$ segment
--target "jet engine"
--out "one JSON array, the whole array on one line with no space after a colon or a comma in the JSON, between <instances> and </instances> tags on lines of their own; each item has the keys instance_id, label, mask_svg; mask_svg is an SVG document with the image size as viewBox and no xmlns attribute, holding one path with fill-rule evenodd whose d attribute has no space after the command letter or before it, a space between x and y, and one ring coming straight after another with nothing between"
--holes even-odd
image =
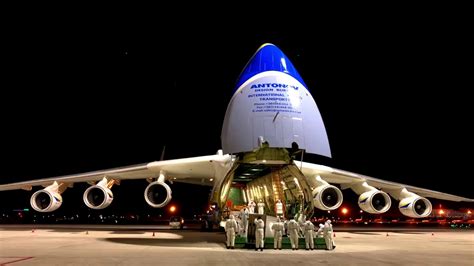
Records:
<instances>
[{"instance_id":1,"label":"jet engine","mask_svg":"<svg viewBox=\"0 0 474 266\"><path fill-rule=\"evenodd\" d=\"M342 204L343 198L342 192L336 187L332 185L327 184L316 187L313 191L313 203L316 208L323 210L333 210L338 208Z\"/></svg>"},{"instance_id":2,"label":"jet engine","mask_svg":"<svg viewBox=\"0 0 474 266\"><path fill-rule=\"evenodd\" d=\"M368 183L364 181L362 182L357 182L351 183L345 186L346 188L350 188L359 195L358 204L360 208L364 211L369 213L376 214L384 213L390 209L391 205L391 199L389 195L385 192L381 191L378 189L368 184Z\"/></svg>"},{"instance_id":3,"label":"jet engine","mask_svg":"<svg viewBox=\"0 0 474 266\"><path fill-rule=\"evenodd\" d=\"M113 200L113 195L112 190L100 184L96 185L90 186L89 188L84 191L83 198L84 202L89 208L94 209L103 209L109 206Z\"/></svg>"},{"instance_id":4,"label":"jet engine","mask_svg":"<svg viewBox=\"0 0 474 266\"><path fill-rule=\"evenodd\" d=\"M410 197L404 198L399 202L399 209L402 214L413 218L421 218L426 217L431 214L432 209L432 205L429 200L423 197L417 195L413 193L415 195Z\"/></svg>"},{"instance_id":5,"label":"jet engine","mask_svg":"<svg viewBox=\"0 0 474 266\"><path fill-rule=\"evenodd\" d=\"M318 175L311 177L307 178L308 183L312 189L313 203L314 207L323 210L333 210L339 207L342 203L343 199L343 195L340 189L330 184L324 180Z\"/></svg>"},{"instance_id":6,"label":"jet engine","mask_svg":"<svg viewBox=\"0 0 474 266\"><path fill-rule=\"evenodd\" d=\"M148 204L152 207L156 208L160 208L166 206L170 201L172 197L172 192L170 187L163 181L159 180L151 183L146 187L144 194L145 199Z\"/></svg>"},{"instance_id":7,"label":"jet engine","mask_svg":"<svg viewBox=\"0 0 474 266\"><path fill-rule=\"evenodd\" d=\"M358 204L360 208L366 212L374 214L384 213L389 210L391 205L391 201L390 196L386 193L382 191L376 190L370 190L359 195Z\"/></svg>"},{"instance_id":8,"label":"jet engine","mask_svg":"<svg viewBox=\"0 0 474 266\"><path fill-rule=\"evenodd\" d=\"M32 196L30 200L30 203L33 209L39 212L51 212L58 209L61 206L62 202L62 196L57 192L51 191L47 188L45 189L39 190L35 192Z\"/></svg>"}]
</instances>

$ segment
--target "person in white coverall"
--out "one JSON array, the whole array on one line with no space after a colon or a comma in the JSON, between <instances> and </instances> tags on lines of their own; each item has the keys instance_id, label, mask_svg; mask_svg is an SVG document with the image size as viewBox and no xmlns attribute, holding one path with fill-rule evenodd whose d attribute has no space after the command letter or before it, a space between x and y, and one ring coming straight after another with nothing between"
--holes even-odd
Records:
<instances>
[{"instance_id":1,"label":"person in white coverall","mask_svg":"<svg viewBox=\"0 0 474 266\"><path fill-rule=\"evenodd\" d=\"M241 210L241 214L242 224L243 230L242 230L244 235L245 235L247 230L248 224L249 212L247 208L245 207Z\"/></svg>"},{"instance_id":2,"label":"person in white coverall","mask_svg":"<svg viewBox=\"0 0 474 266\"><path fill-rule=\"evenodd\" d=\"M324 224L319 224L319 228L316 234L316 238L317 237L323 236Z\"/></svg>"},{"instance_id":3,"label":"person in white coverall","mask_svg":"<svg viewBox=\"0 0 474 266\"><path fill-rule=\"evenodd\" d=\"M261 199L257 205L258 214L264 214L264 210L265 204Z\"/></svg>"},{"instance_id":4,"label":"person in white coverall","mask_svg":"<svg viewBox=\"0 0 474 266\"><path fill-rule=\"evenodd\" d=\"M252 200L250 200L248 204L248 210L250 214L254 214L255 213L255 209L256 205L254 201Z\"/></svg>"},{"instance_id":5,"label":"person in white coverall","mask_svg":"<svg viewBox=\"0 0 474 266\"><path fill-rule=\"evenodd\" d=\"M276 209L276 215L280 217L283 217L283 205L281 201L282 200L277 200L275 209Z\"/></svg>"},{"instance_id":6,"label":"person in white coverall","mask_svg":"<svg viewBox=\"0 0 474 266\"><path fill-rule=\"evenodd\" d=\"M333 248L333 231L331 223L331 220L327 220L325 224L323 229L323 233L327 250L332 250Z\"/></svg>"},{"instance_id":7,"label":"person in white coverall","mask_svg":"<svg viewBox=\"0 0 474 266\"><path fill-rule=\"evenodd\" d=\"M265 226L264 222L261 218L260 215L258 218L254 220L254 221L256 228L255 235L256 239L255 246L255 250L257 251L259 247L263 252L264 242L264 226Z\"/></svg>"},{"instance_id":8,"label":"person in white coverall","mask_svg":"<svg viewBox=\"0 0 474 266\"><path fill-rule=\"evenodd\" d=\"M314 238L313 240L314 234L314 224L310 221L309 217L304 224L303 229L304 227L305 242L306 246L306 250L313 250L314 248Z\"/></svg>"},{"instance_id":9,"label":"person in white coverall","mask_svg":"<svg viewBox=\"0 0 474 266\"><path fill-rule=\"evenodd\" d=\"M288 232L291 244L293 250L298 250L298 233L300 229L300 228L299 224L294 220L296 219L291 219L288 223Z\"/></svg>"},{"instance_id":10,"label":"person in white coverall","mask_svg":"<svg viewBox=\"0 0 474 266\"><path fill-rule=\"evenodd\" d=\"M234 249L235 243L235 234L237 230L238 232L238 226L236 221L233 215L230 215L228 220L227 220L225 224L225 228L227 239L227 249Z\"/></svg>"},{"instance_id":11,"label":"person in white coverall","mask_svg":"<svg viewBox=\"0 0 474 266\"><path fill-rule=\"evenodd\" d=\"M281 250L282 246L282 237L284 229L284 226L279 217L277 217L277 221L274 223L273 224L271 228L274 232L274 249L276 250L277 248Z\"/></svg>"}]
</instances>

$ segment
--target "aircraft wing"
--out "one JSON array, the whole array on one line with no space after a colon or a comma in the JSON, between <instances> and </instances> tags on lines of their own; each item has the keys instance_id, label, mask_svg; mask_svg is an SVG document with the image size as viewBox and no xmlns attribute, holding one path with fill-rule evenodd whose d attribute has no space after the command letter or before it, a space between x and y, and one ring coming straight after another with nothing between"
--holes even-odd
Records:
<instances>
[{"instance_id":1,"label":"aircraft wing","mask_svg":"<svg viewBox=\"0 0 474 266\"><path fill-rule=\"evenodd\" d=\"M434 198L443 200L456 201L474 202L474 199L467 198L431 190L394 182L384 180L371 177L334 168L322 165L295 161L295 163L306 177L317 175L320 175L322 179L330 183L340 184L343 189L349 188L353 185L360 184L362 181L374 187L384 190L392 195L405 188L410 191L424 197Z\"/></svg>"},{"instance_id":2,"label":"aircraft wing","mask_svg":"<svg viewBox=\"0 0 474 266\"><path fill-rule=\"evenodd\" d=\"M156 178L160 176L160 173L165 173L166 180L205 185L213 185L212 179L219 175L223 165L226 165L232 161L230 155L214 155L171 160L157 161L143 164L84 173L55 177L27 181L0 185L0 191L20 189L31 190L33 186L49 186L55 182L69 184L81 182L93 182L98 181L106 177L114 180L135 179Z\"/></svg>"}]
</instances>

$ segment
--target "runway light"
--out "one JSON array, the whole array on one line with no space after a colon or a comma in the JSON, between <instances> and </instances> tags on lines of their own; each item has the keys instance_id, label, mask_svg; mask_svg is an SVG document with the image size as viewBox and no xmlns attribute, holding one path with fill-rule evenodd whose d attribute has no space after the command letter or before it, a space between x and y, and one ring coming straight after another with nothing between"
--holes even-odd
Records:
<instances>
[{"instance_id":1,"label":"runway light","mask_svg":"<svg viewBox=\"0 0 474 266\"><path fill-rule=\"evenodd\" d=\"M348 209L346 208L342 208L341 212L344 214L347 214L348 213Z\"/></svg>"},{"instance_id":2,"label":"runway light","mask_svg":"<svg viewBox=\"0 0 474 266\"><path fill-rule=\"evenodd\" d=\"M170 207L169 210L170 212L174 213L176 211L176 207L174 205Z\"/></svg>"}]
</instances>

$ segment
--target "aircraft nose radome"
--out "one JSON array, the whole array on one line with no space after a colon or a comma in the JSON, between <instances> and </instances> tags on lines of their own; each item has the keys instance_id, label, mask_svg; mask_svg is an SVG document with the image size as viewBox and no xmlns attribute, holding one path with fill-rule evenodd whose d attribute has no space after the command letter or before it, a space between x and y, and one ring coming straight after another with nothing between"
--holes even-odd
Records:
<instances>
[{"instance_id":1,"label":"aircraft nose radome","mask_svg":"<svg viewBox=\"0 0 474 266\"><path fill-rule=\"evenodd\" d=\"M270 43L266 43L261 46L252 57L247 64L243 70L240 75L234 91L238 89L242 84L250 78L262 72L271 71L277 71L285 73L293 77L306 87L304 82L299 74L293 65L283 52L275 45Z\"/></svg>"}]
</instances>

